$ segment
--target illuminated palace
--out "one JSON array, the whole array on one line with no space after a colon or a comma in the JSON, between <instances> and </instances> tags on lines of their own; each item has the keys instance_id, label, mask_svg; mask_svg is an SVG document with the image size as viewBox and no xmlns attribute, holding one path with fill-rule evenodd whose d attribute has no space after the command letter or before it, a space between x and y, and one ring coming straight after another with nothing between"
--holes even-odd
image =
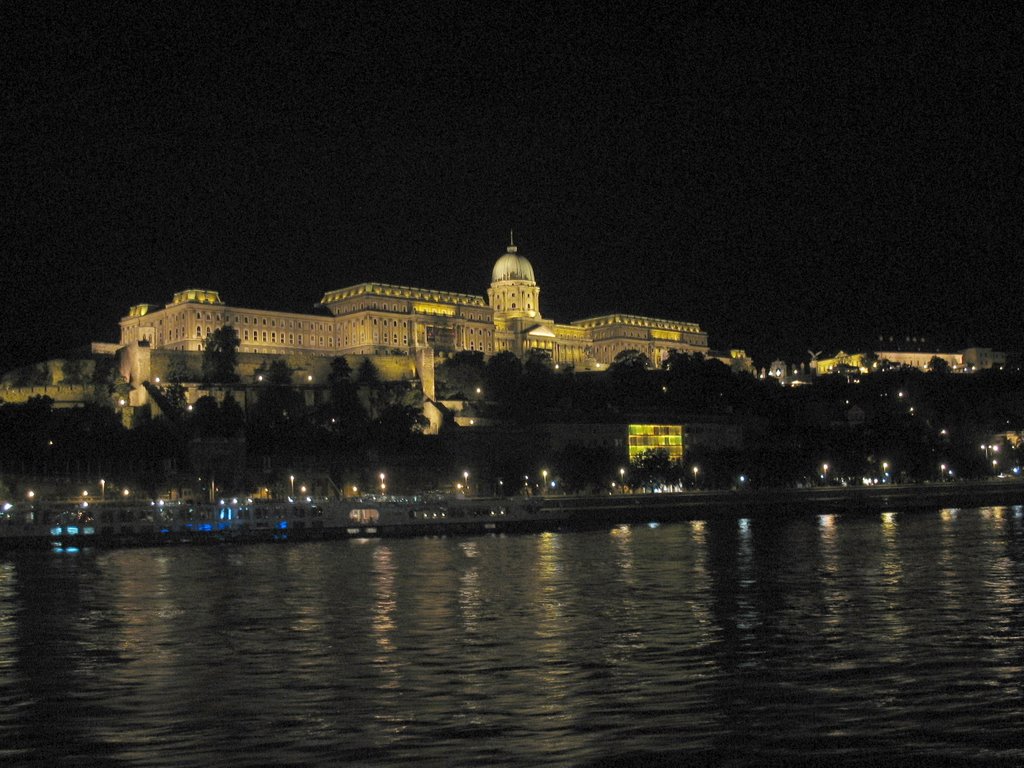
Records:
<instances>
[{"instance_id":1,"label":"illuminated palace","mask_svg":"<svg viewBox=\"0 0 1024 768\"><path fill-rule=\"evenodd\" d=\"M201 351L209 334L218 327L232 325L238 333L241 353L285 355L392 355L432 349L439 356L461 351L479 351L486 356L507 351L523 358L535 349L548 353L555 364L572 365L582 370L606 366L623 350L640 350L656 365L672 351L708 354L707 334L695 323L619 314L592 317L565 324L546 319L540 313L540 290L531 264L512 243L494 264L486 299L481 296L369 282L326 292L319 303L323 313L303 314L226 306L215 290L186 290L175 294L171 303L161 308L146 304L134 305L120 323L122 346L137 344L155 349Z\"/></svg>"}]
</instances>

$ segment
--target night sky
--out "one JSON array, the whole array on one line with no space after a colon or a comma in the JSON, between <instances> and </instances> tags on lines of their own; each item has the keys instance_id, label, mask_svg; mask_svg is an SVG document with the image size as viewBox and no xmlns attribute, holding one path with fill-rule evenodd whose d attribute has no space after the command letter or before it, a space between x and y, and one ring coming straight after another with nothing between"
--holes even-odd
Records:
<instances>
[{"instance_id":1,"label":"night sky","mask_svg":"<svg viewBox=\"0 0 1024 768\"><path fill-rule=\"evenodd\" d=\"M6 4L0 16L0 299L0 369L61 354L92 341L117 341L117 320L136 302L164 303L184 287L214 288L231 305L309 311L326 290L370 280L484 295L511 228L537 273L544 316L562 322L613 311L699 322L717 348L744 347L763 364L777 354L807 360L806 349L862 348L880 333L1019 350L1022 321L1021 243L1024 226L1024 26L1018 4L926 4L880 10L854 2L831 8L807 4L717 3L711 8L631 1L603 9L592 3L226 4L183 11L174 4Z\"/></svg>"}]
</instances>

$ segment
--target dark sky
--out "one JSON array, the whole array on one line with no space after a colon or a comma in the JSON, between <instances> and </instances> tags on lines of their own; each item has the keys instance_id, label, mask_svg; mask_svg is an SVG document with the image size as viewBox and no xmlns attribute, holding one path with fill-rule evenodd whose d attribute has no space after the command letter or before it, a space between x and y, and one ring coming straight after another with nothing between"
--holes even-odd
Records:
<instances>
[{"instance_id":1,"label":"dark sky","mask_svg":"<svg viewBox=\"0 0 1024 768\"><path fill-rule=\"evenodd\" d=\"M762 360L817 349L856 348L881 332L1021 349L1024 120L1024 24L1016 3L931 5L880 9L852 2L837 8L722 2L709 9L640 1L599 8L597 3L425 3L411 9L384 3L210 3L186 11L171 4L5 4L0 21L0 231L2 320L0 368L43 358L95 340L116 341L118 320L134 302L164 303L187 286L216 289L233 305L308 311L325 290L369 280L483 294L511 227L538 276L543 314L561 322L615 310L700 322L716 347L743 346Z\"/></svg>"}]
</instances>

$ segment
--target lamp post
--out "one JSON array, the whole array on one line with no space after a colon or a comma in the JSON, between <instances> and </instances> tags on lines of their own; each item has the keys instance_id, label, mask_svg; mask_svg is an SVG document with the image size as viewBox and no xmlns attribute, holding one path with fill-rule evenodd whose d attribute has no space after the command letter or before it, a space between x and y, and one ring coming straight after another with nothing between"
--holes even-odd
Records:
<instances>
[{"instance_id":1,"label":"lamp post","mask_svg":"<svg viewBox=\"0 0 1024 768\"><path fill-rule=\"evenodd\" d=\"M295 480L295 476L290 474L289 478L290 482L290 496L294 498L294 494L295 486L294 487Z\"/></svg>"},{"instance_id":2,"label":"lamp post","mask_svg":"<svg viewBox=\"0 0 1024 768\"><path fill-rule=\"evenodd\" d=\"M546 496L547 490L547 482L548 472L546 469L542 469L543 486L543 492Z\"/></svg>"},{"instance_id":3,"label":"lamp post","mask_svg":"<svg viewBox=\"0 0 1024 768\"><path fill-rule=\"evenodd\" d=\"M379 475L380 482L381 494L384 495L386 490L385 477L385 473L381 472Z\"/></svg>"},{"instance_id":4,"label":"lamp post","mask_svg":"<svg viewBox=\"0 0 1024 768\"><path fill-rule=\"evenodd\" d=\"M625 484L624 482L625 468L621 467L619 468L620 480L620 484L621 492L625 494Z\"/></svg>"},{"instance_id":5,"label":"lamp post","mask_svg":"<svg viewBox=\"0 0 1024 768\"><path fill-rule=\"evenodd\" d=\"M699 469L698 465L694 465L692 468L694 479L694 487L696 490L698 479Z\"/></svg>"},{"instance_id":6,"label":"lamp post","mask_svg":"<svg viewBox=\"0 0 1024 768\"><path fill-rule=\"evenodd\" d=\"M470 495L470 489L468 480L469 476L469 472L464 470L463 474L466 496Z\"/></svg>"},{"instance_id":7,"label":"lamp post","mask_svg":"<svg viewBox=\"0 0 1024 768\"><path fill-rule=\"evenodd\" d=\"M105 479L101 478L100 480L101 492L101 501L105 501Z\"/></svg>"}]
</instances>

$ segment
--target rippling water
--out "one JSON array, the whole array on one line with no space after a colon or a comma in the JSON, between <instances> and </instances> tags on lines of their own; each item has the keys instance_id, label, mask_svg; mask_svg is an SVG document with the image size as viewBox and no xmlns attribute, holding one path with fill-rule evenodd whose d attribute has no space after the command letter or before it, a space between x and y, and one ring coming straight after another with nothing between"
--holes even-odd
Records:
<instances>
[{"instance_id":1,"label":"rippling water","mask_svg":"<svg viewBox=\"0 0 1024 768\"><path fill-rule=\"evenodd\" d=\"M953 511L718 520L582 533L6 555L0 558L0 765L457 765L904 764L1024 764L1024 509L1012 507Z\"/></svg>"}]
</instances>

